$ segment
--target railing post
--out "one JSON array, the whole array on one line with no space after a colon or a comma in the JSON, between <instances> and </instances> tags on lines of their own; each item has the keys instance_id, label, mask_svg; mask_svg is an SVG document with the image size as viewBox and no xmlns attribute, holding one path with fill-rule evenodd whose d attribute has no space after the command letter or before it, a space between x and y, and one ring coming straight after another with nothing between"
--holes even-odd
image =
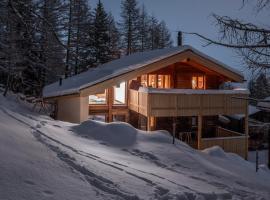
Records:
<instances>
[{"instance_id":1,"label":"railing post","mask_svg":"<svg viewBox=\"0 0 270 200\"><path fill-rule=\"evenodd\" d=\"M198 115L198 133L197 140L198 146L197 145L199 151L201 148L201 144L202 130L202 115Z\"/></svg>"},{"instance_id":2,"label":"railing post","mask_svg":"<svg viewBox=\"0 0 270 200\"><path fill-rule=\"evenodd\" d=\"M249 130L248 121L248 102L246 102L246 106L245 119L245 123L244 121L245 125L245 134L246 138L245 143L245 150L246 150L245 154L245 158L247 161L248 157L248 144L249 132L248 128Z\"/></svg>"},{"instance_id":3,"label":"railing post","mask_svg":"<svg viewBox=\"0 0 270 200\"><path fill-rule=\"evenodd\" d=\"M175 140L176 130L176 120L177 122L176 117L173 117L173 144L175 144Z\"/></svg>"}]
</instances>

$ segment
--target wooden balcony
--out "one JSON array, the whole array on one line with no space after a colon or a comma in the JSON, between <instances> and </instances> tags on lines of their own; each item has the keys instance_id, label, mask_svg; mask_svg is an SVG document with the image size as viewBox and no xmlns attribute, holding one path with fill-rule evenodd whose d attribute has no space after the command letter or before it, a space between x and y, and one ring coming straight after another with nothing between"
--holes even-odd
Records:
<instances>
[{"instance_id":1,"label":"wooden balcony","mask_svg":"<svg viewBox=\"0 0 270 200\"><path fill-rule=\"evenodd\" d=\"M203 90L181 89L165 89L143 88L138 91L134 90L129 90L129 109L141 114L147 117L170 117L179 116L218 115L222 114L226 115L239 114L246 114L247 110L247 102L244 98L248 98L248 92L245 90Z\"/></svg>"}]
</instances>

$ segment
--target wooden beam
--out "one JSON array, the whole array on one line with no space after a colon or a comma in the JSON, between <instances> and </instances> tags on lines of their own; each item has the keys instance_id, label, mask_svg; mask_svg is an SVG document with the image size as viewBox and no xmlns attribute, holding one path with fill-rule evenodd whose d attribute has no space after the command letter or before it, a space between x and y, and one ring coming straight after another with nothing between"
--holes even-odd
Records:
<instances>
[{"instance_id":1,"label":"wooden beam","mask_svg":"<svg viewBox=\"0 0 270 200\"><path fill-rule=\"evenodd\" d=\"M176 117L173 117L173 145L175 143L176 129L176 128L177 122L176 124L177 120Z\"/></svg>"},{"instance_id":2,"label":"wooden beam","mask_svg":"<svg viewBox=\"0 0 270 200\"><path fill-rule=\"evenodd\" d=\"M202 131L202 115L198 115L198 128L197 141L198 147L197 145L199 151L201 149L201 145Z\"/></svg>"},{"instance_id":3,"label":"wooden beam","mask_svg":"<svg viewBox=\"0 0 270 200\"><path fill-rule=\"evenodd\" d=\"M107 100L108 102L108 122L112 122L113 120L112 112L113 102L113 89L111 86L108 90Z\"/></svg>"},{"instance_id":4,"label":"wooden beam","mask_svg":"<svg viewBox=\"0 0 270 200\"><path fill-rule=\"evenodd\" d=\"M147 131L151 131L151 117L149 117L151 116L147 117Z\"/></svg>"}]
</instances>

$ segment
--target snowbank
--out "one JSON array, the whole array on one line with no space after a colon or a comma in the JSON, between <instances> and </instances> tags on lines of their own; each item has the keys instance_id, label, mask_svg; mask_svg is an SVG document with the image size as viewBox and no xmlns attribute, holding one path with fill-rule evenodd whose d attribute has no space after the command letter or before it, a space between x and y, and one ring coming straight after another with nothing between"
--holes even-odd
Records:
<instances>
[{"instance_id":1,"label":"snowbank","mask_svg":"<svg viewBox=\"0 0 270 200\"><path fill-rule=\"evenodd\" d=\"M120 147L133 145L136 141L136 139L138 131L130 125L126 123L111 123L109 124L92 120L84 122L80 125L75 126L70 129L76 133L76 134L96 140L101 141L107 144Z\"/></svg>"}]
</instances>

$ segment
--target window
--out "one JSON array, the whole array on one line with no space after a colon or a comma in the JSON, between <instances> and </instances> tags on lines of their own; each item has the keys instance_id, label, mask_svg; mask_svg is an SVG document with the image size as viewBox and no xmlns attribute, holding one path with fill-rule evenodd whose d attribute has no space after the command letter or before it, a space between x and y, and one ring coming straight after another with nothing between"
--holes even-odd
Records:
<instances>
[{"instance_id":1,"label":"window","mask_svg":"<svg viewBox=\"0 0 270 200\"><path fill-rule=\"evenodd\" d=\"M126 104L126 83L124 82L120 83L119 85L115 86L114 87L114 104L118 105L125 104Z\"/></svg>"},{"instance_id":2,"label":"window","mask_svg":"<svg viewBox=\"0 0 270 200\"><path fill-rule=\"evenodd\" d=\"M205 77L203 76L193 76L192 79L192 89L205 89Z\"/></svg>"},{"instance_id":3,"label":"window","mask_svg":"<svg viewBox=\"0 0 270 200\"><path fill-rule=\"evenodd\" d=\"M141 85L145 87L147 87L148 86L147 81L147 75L142 75L141 78Z\"/></svg>"},{"instance_id":4,"label":"window","mask_svg":"<svg viewBox=\"0 0 270 200\"><path fill-rule=\"evenodd\" d=\"M148 81L148 86L153 88L157 88L157 83L156 78L157 80L157 75L149 75L149 81L148 79L149 83Z\"/></svg>"},{"instance_id":5,"label":"window","mask_svg":"<svg viewBox=\"0 0 270 200\"><path fill-rule=\"evenodd\" d=\"M105 89L104 93L94 94L96 95L90 95L89 98L89 104L98 105L102 105L107 104L107 97L106 99L107 95L107 91Z\"/></svg>"},{"instance_id":6,"label":"window","mask_svg":"<svg viewBox=\"0 0 270 200\"><path fill-rule=\"evenodd\" d=\"M170 76L168 75L158 75L158 88L170 88Z\"/></svg>"}]
</instances>

